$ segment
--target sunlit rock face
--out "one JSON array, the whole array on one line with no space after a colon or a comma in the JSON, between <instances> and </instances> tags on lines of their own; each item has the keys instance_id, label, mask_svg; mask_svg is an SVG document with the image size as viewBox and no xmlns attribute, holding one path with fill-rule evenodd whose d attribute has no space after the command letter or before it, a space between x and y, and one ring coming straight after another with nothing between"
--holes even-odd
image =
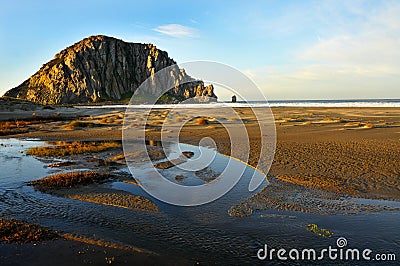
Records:
<instances>
[{"instance_id":1,"label":"sunlit rock face","mask_svg":"<svg viewBox=\"0 0 400 266\"><path fill-rule=\"evenodd\" d=\"M177 64L174 60L168 56L167 52L158 49L153 44L129 43L115 38L100 35L86 38L66 48L54 56L52 60L43 65L35 74L18 86L8 91L5 96L17 98L45 104L65 104L92 103L109 101L122 102L128 100L146 78L153 77L156 72L162 69ZM166 96L161 98L159 102L170 103L175 103L191 98L197 99L201 102L216 99L212 85L205 86L203 81L194 80L189 83L174 87ZM174 84L178 84L180 80L192 79L182 69L175 65L170 72L171 77L175 80Z\"/></svg>"}]
</instances>

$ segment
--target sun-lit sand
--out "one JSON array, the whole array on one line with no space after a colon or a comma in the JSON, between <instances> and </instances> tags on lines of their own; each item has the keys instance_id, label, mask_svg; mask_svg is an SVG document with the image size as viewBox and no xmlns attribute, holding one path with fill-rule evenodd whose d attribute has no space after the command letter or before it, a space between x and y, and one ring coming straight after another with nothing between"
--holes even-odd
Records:
<instances>
[{"instance_id":1,"label":"sun-lit sand","mask_svg":"<svg viewBox=\"0 0 400 266\"><path fill-rule=\"evenodd\" d=\"M329 192L368 198L400 198L399 159L400 110L396 108L273 108L277 133L277 147L274 161L269 174L277 178L277 182L287 183ZM21 137L36 137L49 140L121 140L121 129L124 116L121 111L94 109L88 109L90 116L78 117L72 120L83 124L91 122L100 125L105 122L109 127L76 127L71 131L62 130L65 125L71 124L71 120L61 121L48 121L45 132L36 125L27 125L21 124L25 133L16 136ZM189 120L182 129L180 133L180 138L183 142L195 144L203 137L208 136L214 139L221 153L230 154L230 145L228 135L223 126L217 121L223 121L224 117L218 117L218 111L212 111L217 115L206 118L200 118ZM260 149L259 142L260 138L256 120L251 111L245 108L237 108L249 134L251 149L248 164L256 166ZM151 112L150 123L150 130L145 133L149 139L159 139L162 125L168 114L165 110ZM174 114L173 119L180 121L186 120L191 117L182 110ZM231 123L235 124L235 120L229 119ZM4 115L1 120L8 119ZM240 151L240 146L234 148ZM263 166L258 165L261 171ZM140 117L140 113L134 114Z\"/></svg>"},{"instance_id":2,"label":"sun-lit sand","mask_svg":"<svg viewBox=\"0 0 400 266\"><path fill-rule=\"evenodd\" d=\"M214 109L211 115L195 117L195 112L182 110L171 114L166 110L156 110L151 113L144 132L149 156L158 166L171 166L158 142L161 138L161 132L171 133L175 124L184 124L179 133L179 142L197 145L205 136L213 139L219 152L226 155L232 155L231 147L239 156L246 151L244 140L250 139L250 154L246 163L257 168L268 176L270 184L258 193L245 201L233 203L230 209L226 210L227 215L243 217L256 214L258 210L267 209L329 215L356 215L362 213L390 211L400 211L397 207L387 206L384 201L379 205L361 201L366 199L400 200L400 112L399 108L273 108L277 139L275 158L269 172L266 164L259 164L261 145L260 129L251 109L245 108L235 108L236 113L240 115L240 119L226 116ZM44 156L49 168L54 168L55 174L76 169L87 169L101 173L125 167L125 161L140 158L144 154L136 153L124 155L120 144L112 141L120 141L122 136L122 127L137 128L147 119L140 109L128 115L133 118L124 124L124 110L56 108L50 112L34 106L27 111L25 105L24 110L14 107L12 119L5 112L0 112L0 124L4 137L23 138L21 137L38 138L49 141L49 145L58 145L64 149L72 147L83 152L64 152L53 154L48 153L51 148L36 149L36 156ZM156 204L148 198L97 185L107 181L107 177L103 179L61 188L53 187L42 190L43 192L70 199L142 212L157 214L161 213ZM243 142L232 147L225 125L229 124L234 132L244 122L248 137L243 135ZM218 173L205 169L194 173L197 177L207 183L213 181ZM111 180L139 185L131 176L113 176ZM186 177L182 175L177 175L173 178L177 184L183 182ZM273 214L259 217L281 217ZM109 147L103 143L114 143ZM35 115L31 116L33 107ZM169 128L163 129L166 124Z\"/></svg>"}]
</instances>

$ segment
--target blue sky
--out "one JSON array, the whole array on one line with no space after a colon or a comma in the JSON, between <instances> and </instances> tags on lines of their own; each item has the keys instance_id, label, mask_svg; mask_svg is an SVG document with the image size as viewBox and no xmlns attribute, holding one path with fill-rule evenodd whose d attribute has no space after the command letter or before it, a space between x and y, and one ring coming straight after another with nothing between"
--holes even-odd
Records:
<instances>
[{"instance_id":1,"label":"blue sky","mask_svg":"<svg viewBox=\"0 0 400 266\"><path fill-rule=\"evenodd\" d=\"M361 98L400 98L400 11L400 1L210 1L43 1L16 1L3 1L0 16L0 94L20 84L62 49L90 35L104 34L132 42L153 43L159 48L167 51L178 63L197 60L211 60L227 64L241 70L254 80L269 99L338 99ZM229 97L221 91L221 98Z\"/></svg>"}]
</instances>

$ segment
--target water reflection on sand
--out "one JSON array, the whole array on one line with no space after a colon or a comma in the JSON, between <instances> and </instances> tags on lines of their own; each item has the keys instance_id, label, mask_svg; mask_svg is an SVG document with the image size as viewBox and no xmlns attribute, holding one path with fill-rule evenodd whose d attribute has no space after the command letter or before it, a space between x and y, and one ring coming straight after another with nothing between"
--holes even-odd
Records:
<instances>
[{"instance_id":1,"label":"water reflection on sand","mask_svg":"<svg viewBox=\"0 0 400 266\"><path fill-rule=\"evenodd\" d=\"M35 191L32 187L24 186L26 182L48 175L51 170L45 167L45 163L25 154L26 148L43 145L43 142L11 139L2 139L0 153L1 166L0 181L0 208L3 215L23 219L34 220L40 224L52 227L57 230L84 235L90 237L94 235L99 238L110 241L116 241L140 247L160 253L199 259L200 261L229 264L257 264L256 251L266 243L272 247L289 249L293 247L325 248L329 245L335 246L336 237L343 236L347 238L350 246L360 248L370 248L377 252L391 251L395 252L400 249L398 223L400 216L399 212L383 212L351 216L306 214L297 212L269 210L260 211L249 217L228 217L227 212L228 208L249 195L248 184L254 170L246 167L245 173L236 186L226 195L214 202L196 207L180 207L167 204L151 197L138 186L122 182L117 182L100 185L106 188L121 190L153 199L161 210L161 214L146 213L57 197ZM315 223L334 232L335 239L319 238L305 230L305 226L310 223ZM212 170L218 172L226 165L228 158L217 154ZM189 175L185 171L173 168L166 171L171 180L178 174ZM188 185L197 185L191 181L199 178L193 174L187 179ZM183 145L183 149L196 151L196 147ZM329 261L325 264L336 264Z\"/></svg>"}]
</instances>

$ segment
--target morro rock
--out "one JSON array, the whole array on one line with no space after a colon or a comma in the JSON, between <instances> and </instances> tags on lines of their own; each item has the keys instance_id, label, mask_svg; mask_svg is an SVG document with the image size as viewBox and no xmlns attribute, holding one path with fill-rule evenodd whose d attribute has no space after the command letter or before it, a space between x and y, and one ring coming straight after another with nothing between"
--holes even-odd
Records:
<instances>
[{"instance_id":1,"label":"morro rock","mask_svg":"<svg viewBox=\"0 0 400 266\"><path fill-rule=\"evenodd\" d=\"M167 52L157 49L153 44L130 43L111 37L99 35L86 38L63 50L55 55L54 59L43 65L35 74L18 86L6 92L5 96L32 101L43 104L68 104L91 103L110 101L117 102L127 102L139 86L148 78L153 76L158 71L166 67L176 65L175 61L169 57ZM191 82L181 85L177 85L159 99L159 102L174 103L194 98L201 102L205 101L216 100L212 85L205 86L203 82L192 78L186 74L184 70L175 66L170 75L175 80L174 84L181 80L191 80Z\"/></svg>"}]
</instances>

